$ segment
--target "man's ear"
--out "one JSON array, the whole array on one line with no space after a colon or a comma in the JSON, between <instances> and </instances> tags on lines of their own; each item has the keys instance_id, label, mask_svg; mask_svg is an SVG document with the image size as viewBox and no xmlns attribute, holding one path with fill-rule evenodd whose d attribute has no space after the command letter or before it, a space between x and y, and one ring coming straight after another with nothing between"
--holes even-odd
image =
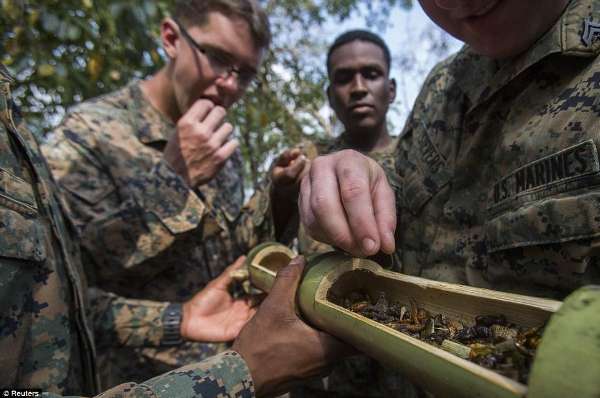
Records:
<instances>
[{"instance_id":1,"label":"man's ear","mask_svg":"<svg viewBox=\"0 0 600 398\"><path fill-rule=\"evenodd\" d=\"M391 78L389 84L389 88L390 92L389 93L390 97L389 102L390 104L394 102L396 97L397 89L396 80L393 78Z\"/></svg>"},{"instance_id":2,"label":"man's ear","mask_svg":"<svg viewBox=\"0 0 600 398\"><path fill-rule=\"evenodd\" d=\"M179 41L181 36L180 37L180 32L178 27L174 20L170 18L165 18L161 24L160 31L160 35L163 47L163 48L169 59L173 59L177 57Z\"/></svg>"}]
</instances>

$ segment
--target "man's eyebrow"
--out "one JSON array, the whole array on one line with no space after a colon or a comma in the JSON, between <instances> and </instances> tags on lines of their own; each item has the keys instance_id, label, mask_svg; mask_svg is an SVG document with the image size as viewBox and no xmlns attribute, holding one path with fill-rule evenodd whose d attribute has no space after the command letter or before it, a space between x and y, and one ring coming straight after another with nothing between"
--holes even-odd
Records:
<instances>
[{"instance_id":1,"label":"man's eyebrow","mask_svg":"<svg viewBox=\"0 0 600 398\"><path fill-rule=\"evenodd\" d=\"M370 69L368 68L374 69L381 70L383 71L384 69L382 65L377 63L366 63L354 67L346 66L338 67L333 69L332 75L334 75L338 73L343 73L354 72L359 71L363 69Z\"/></svg>"}]
</instances>

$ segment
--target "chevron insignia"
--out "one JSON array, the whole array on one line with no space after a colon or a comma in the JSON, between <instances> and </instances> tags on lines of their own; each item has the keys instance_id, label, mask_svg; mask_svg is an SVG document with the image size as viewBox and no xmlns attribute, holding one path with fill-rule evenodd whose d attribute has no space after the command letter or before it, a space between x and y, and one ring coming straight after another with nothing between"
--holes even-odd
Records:
<instances>
[{"instance_id":1,"label":"chevron insignia","mask_svg":"<svg viewBox=\"0 0 600 398\"><path fill-rule=\"evenodd\" d=\"M592 17L589 17L584 20L584 27L583 32L581 38L583 43L588 47L592 45L594 41L600 39L600 23L594 23Z\"/></svg>"}]
</instances>

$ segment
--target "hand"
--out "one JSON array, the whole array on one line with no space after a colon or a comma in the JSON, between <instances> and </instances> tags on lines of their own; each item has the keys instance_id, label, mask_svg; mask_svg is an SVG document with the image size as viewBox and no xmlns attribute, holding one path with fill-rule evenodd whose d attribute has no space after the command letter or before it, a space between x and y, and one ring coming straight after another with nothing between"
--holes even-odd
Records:
<instances>
[{"instance_id":1,"label":"hand","mask_svg":"<svg viewBox=\"0 0 600 398\"><path fill-rule=\"evenodd\" d=\"M330 155L319 157L313 160L309 173L302 179L299 205L300 219L313 238L337 247L350 253L355 256L364 257L375 255L381 250L389 255L395 251L394 233L396 226L395 197L382 168L373 160L353 150L345 150Z\"/></svg>"},{"instance_id":2,"label":"hand","mask_svg":"<svg viewBox=\"0 0 600 398\"><path fill-rule=\"evenodd\" d=\"M299 193L301 178L308 172L309 166L309 161L299 148L284 151L276 160L271 170L271 179L273 183L273 193L275 197L289 199L296 202Z\"/></svg>"},{"instance_id":3,"label":"hand","mask_svg":"<svg viewBox=\"0 0 600 398\"><path fill-rule=\"evenodd\" d=\"M182 311L181 336L186 340L206 342L221 342L230 341L236 338L242 328L254 314L256 310L252 307L250 300L234 299L228 291L229 285L233 282L232 275L234 271L242 267L245 257L241 256L219 276L213 280L190 300L182 305Z\"/></svg>"},{"instance_id":4,"label":"hand","mask_svg":"<svg viewBox=\"0 0 600 398\"><path fill-rule=\"evenodd\" d=\"M275 230L275 237L278 241L282 240L286 230L297 231L298 225L298 207L297 202L299 193L301 178L308 172L309 166L309 162L300 149L296 148L297 149L287 150L277 158L271 170L270 176L272 183L271 198L273 222Z\"/></svg>"},{"instance_id":5,"label":"hand","mask_svg":"<svg viewBox=\"0 0 600 398\"><path fill-rule=\"evenodd\" d=\"M351 352L348 348L333 337L313 329L301 321L295 313L296 292L306 263L302 257L297 257L279 271L270 293L263 302L254 318L246 325L234 343L232 349L238 352L244 359L251 373L255 386L257 396L269 395L285 391L292 382L321 374L336 359Z\"/></svg>"},{"instance_id":6,"label":"hand","mask_svg":"<svg viewBox=\"0 0 600 398\"><path fill-rule=\"evenodd\" d=\"M177 123L176 132L168 141L163 155L168 164L174 169L176 173L183 177L188 185L193 188L206 183L211 180L222 167L227 159L234 153L239 144L236 140L227 140L233 131L233 126L229 123L224 123L226 112L223 107L214 105L210 100L201 99L196 101Z\"/></svg>"}]
</instances>

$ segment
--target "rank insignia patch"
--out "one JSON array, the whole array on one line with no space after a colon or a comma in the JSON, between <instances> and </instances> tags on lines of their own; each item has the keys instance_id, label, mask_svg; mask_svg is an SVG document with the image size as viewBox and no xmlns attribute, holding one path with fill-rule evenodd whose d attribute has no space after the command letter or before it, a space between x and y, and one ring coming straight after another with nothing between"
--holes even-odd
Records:
<instances>
[{"instance_id":1,"label":"rank insignia patch","mask_svg":"<svg viewBox=\"0 0 600 398\"><path fill-rule=\"evenodd\" d=\"M583 32L581 36L582 41L587 47L591 47L591 46L596 40L600 39L600 23L594 23L592 17L589 17L584 20L583 25Z\"/></svg>"}]
</instances>

